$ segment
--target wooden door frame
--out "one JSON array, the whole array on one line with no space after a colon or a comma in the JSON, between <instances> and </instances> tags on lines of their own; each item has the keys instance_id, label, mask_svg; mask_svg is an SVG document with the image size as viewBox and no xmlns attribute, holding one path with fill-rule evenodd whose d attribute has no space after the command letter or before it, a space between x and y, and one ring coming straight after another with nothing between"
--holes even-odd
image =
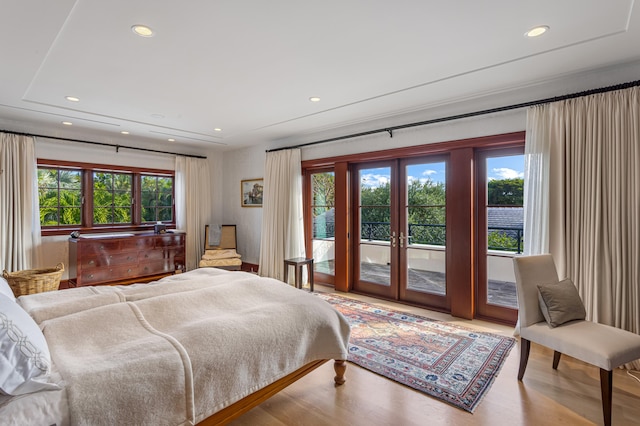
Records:
<instances>
[{"instance_id":1,"label":"wooden door frame","mask_svg":"<svg viewBox=\"0 0 640 426\"><path fill-rule=\"evenodd\" d=\"M451 298L448 284L446 284L446 291L444 296L431 293L417 291L406 288L408 282L407 246L399 247L399 266L401 267L399 278L400 283L398 300L448 312L450 310ZM450 154L439 154L425 155L417 157L400 159L398 170L399 179L398 184L402 186L405 190L399 191L399 200L400 218L399 229L408 236L408 230L407 215L403 213L407 204L407 186L406 166L421 164L438 163L445 162L445 185L448 185ZM448 252L448 231L449 233L448 218L449 211L448 204L449 200L448 191L445 191L445 211L446 233L447 245L445 245L445 271L450 260ZM445 272L445 283L449 280Z\"/></svg>"},{"instance_id":2,"label":"wooden door frame","mask_svg":"<svg viewBox=\"0 0 640 426\"><path fill-rule=\"evenodd\" d=\"M491 157L497 156L520 155L524 154L524 147L522 143L507 147L503 147L492 149L484 149L476 151L476 185L477 231L477 255L476 260L477 270L475 283L476 313L477 318L487 319L509 324L516 324L518 310L488 303L488 269L487 264L488 248L488 233L486 232L488 220L486 207L487 203L487 194L486 189L487 179L486 160Z\"/></svg>"},{"instance_id":3,"label":"wooden door frame","mask_svg":"<svg viewBox=\"0 0 640 426\"><path fill-rule=\"evenodd\" d=\"M350 274L353 255L350 251L349 235L354 231L349 208L351 181L349 166L356 163L387 159L394 159L442 153L455 153L450 160L449 169L454 167L453 161L463 161L462 175L447 177L449 190L453 184L458 185L464 182L472 182L469 189L455 196L455 200L447 201L448 210L453 210L452 205L465 206L450 213L452 217L447 216L447 224L453 224L452 220L460 220L461 226L448 226L447 240L451 246L450 256L457 260L447 264L447 275L452 294L451 305L451 315L467 319L473 319L476 313L475 306L475 285L477 278L473 265L476 261L476 252L477 242L473 236L477 222L475 209L475 184L474 157L464 148L470 148L472 152L479 149L518 146L524 145L525 131L510 133L397 148L386 150L331 157L302 161L302 170L323 167L335 167L336 198L335 203L336 250L335 289L344 292L352 291L352 278ZM310 220L309 204L305 203L305 217ZM468 239L465 243L457 238Z\"/></svg>"},{"instance_id":4,"label":"wooden door frame","mask_svg":"<svg viewBox=\"0 0 640 426\"><path fill-rule=\"evenodd\" d=\"M398 159L386 159L376 161L353 164L350 173L355 177L351 182L351 199L353 232L351 241L353 289L362 293L394 300L398 299L399 276L398 271L398 254L399 250L397 241L399 221L398 216L398 191L393 188L398 179ZM360 209L359 196L360 190L359 171L366 168L378 168L381 167L390 167L390 191L390 233L395 233L395 246L391 239L389 244L390 256L389 287L382 285L359 280L360 274L360 263L359 259L360 249Z\"/></svg>"}]
</instances>

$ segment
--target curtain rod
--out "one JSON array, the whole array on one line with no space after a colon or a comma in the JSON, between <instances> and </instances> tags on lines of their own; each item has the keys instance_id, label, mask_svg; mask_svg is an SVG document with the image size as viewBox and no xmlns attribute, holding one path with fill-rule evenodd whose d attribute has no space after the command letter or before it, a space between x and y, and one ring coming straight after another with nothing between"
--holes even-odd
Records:
<instances>
[{"instance_id":1,"label":"curtain rod","mask_svg":"<svg viewBox=\"0 0 640 426\"><path fill-rule=\"evenodd\" d=\"M265 152L273 152L282 150L300 148L325 143L380 133L388 133L391 138L393 137L393 131L403 129L455 120L511 110L548 103L556 102L586 96L618 90L626 89L631 87L640 86L640 80L634 81L606 87L593 89L575 93L516 104L461 114L438 118L417 122L394 126L341 136L297 145L267 150Z\"/></svg>"},{"instance_id":2,"label":"curtain rod","mask_svg":"<svg viewBox=\"0 0 640 426\"><path fill-rule=\"evenodd\" d=\"M195 158L205 159L208 157L204 156L177 153L173 152L150 149L137 147L133 147L99 142L87 141L76 139L65 138L48 136L44 135L32 134L10 131L6 130L0 130L0 132L5 133L24 136L45 138L72 142L90 144L95 145L112 147L116 148L116 153L118 153L120 148L163 154L174 155Z\"/></svg>"}]
</instances>

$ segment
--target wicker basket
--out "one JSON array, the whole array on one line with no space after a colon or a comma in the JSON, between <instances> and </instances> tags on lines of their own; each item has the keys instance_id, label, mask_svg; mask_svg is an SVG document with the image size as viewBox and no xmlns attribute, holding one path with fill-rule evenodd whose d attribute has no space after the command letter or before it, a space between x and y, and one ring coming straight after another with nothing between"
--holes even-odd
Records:
<instances>
[{"instance_id":1,"label":"wicker basket","mask_svg":"<svg viewBox=\"0 0 640 426\"><path fill-rule=\"evenodd\" d=\"M64 267L63 263L59 263L55 268L50 268L26 270L18 271L10 273L4 270L3 275L9 284L16 297L23 295L32 294L49 291L58 290Z\"/></svg>"}]
</instances>

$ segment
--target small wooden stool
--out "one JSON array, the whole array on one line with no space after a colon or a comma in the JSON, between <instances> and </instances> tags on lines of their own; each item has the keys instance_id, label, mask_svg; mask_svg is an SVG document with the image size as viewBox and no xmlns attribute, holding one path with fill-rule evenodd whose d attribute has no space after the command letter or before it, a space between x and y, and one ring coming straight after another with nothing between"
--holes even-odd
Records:
<instances>
[{"instance_id":1,"label":"small wooden stool","mask_svg":"<svg viewBox=\"0 0 640 426\"><path fill-rule=\"evenodd\" d=\"M288 284L288 274L290 265L295 267L295 284L296 288L302 289L302 267L306 264L308 268L310 291L313 292L314 284L314 268L313 263L314 259L310 258L298 257L299 258L285 259L284 262L284 282Z\"/></svg>"}]
</instances>

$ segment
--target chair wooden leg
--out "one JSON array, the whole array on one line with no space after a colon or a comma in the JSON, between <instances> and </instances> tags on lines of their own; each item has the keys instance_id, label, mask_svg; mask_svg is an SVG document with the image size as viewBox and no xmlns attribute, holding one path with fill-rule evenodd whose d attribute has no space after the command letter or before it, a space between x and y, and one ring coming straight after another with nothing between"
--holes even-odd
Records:
<instances>
[{"instance_id":1,"label":"chair wooden leg","mask_svg":"<svg viewBox=\"0 0 640 426\"><path fill-rule=\"evenodd\" d=\"M560 359L562 354L560 352L556 351L554 351L553 365L553 369L557 369Z\"/></svg>"},{"instance_id":2,"label":"chair wooden leg","mask_svg":"<svg viewBox=\"0 0 640 426\"><path fill-rule=\"evenodd\" d=\"M531 344L529 340L521 338L521 350L520 363L518 375L518 380L521 381L524 375L527 364L530 351L530 346Z\"/></svg>"},{"instance_id":3,"label":"chair wooden leg","mask_svg":"<svg viewBox=\"0 0 640 426\"><path fill-rule=\"evenodd\" d=\"M611 426L612 410L612 385L613 373L614 372L600 368L601 392L603 410L604 426Z\"/></svg>"}]
</instances>

